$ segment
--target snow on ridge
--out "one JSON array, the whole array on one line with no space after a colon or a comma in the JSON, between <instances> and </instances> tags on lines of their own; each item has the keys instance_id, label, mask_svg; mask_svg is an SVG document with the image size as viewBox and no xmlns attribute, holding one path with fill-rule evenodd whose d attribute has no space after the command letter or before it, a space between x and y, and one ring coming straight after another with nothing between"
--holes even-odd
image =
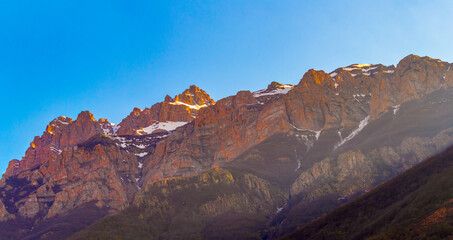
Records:
<instances>
[{"instance_id":1,"label":"snow on ridge","mask_svg":"<svg viewBox=\"0 0 453 240\"><path fill-rule=\"evenodd\" d=\"M346 67L342 68L343 70L350 71L362 69L363 72L363 68L373 66L370 64L354 64L352 65L350 66L352 67ZM367 69L366 71L368 71Z\"/></svg>"},{"instance_id":2,"label":"snow on ridge","mask_svg":"<svg viewBox=\"0 0 453 240\"><path fill-rule=\"evenodd\" d=\"M378 68L376 66L374 67L362 68L362 70L361 68L362 72L367 72Z\"/></svg>"},{"instance_id":3,"label":"snow on ridge","mask_svg":"<svg viewBox=\"0 0 453 240\"><path fill-rule=\"evenodd\" d=\"M353 64L352 66L360 68L366 67L370 67L372 65L370 64Z\"/></svg>"},{"instance_id":4,"label":"snow on ridge","mask_svg":"<svg viewBox=\"0 0 453 240\"><path fill-rule=\"evenodd\" d=\"M157 122L147 127L141 129L147 134L150 134L157 130L173 131L174 130L179 127L186 125L189 122L173 122L170 121L166 122Z\"/></svg>"},{"instance_id":5,"label":"snow on ridge","mask_svg":"<svg viewBox=\"0 0 453 240\"><path fill-rule=\"evenodd\" d=\"M363 74L368 76L370 75L369 71L374 70L378 68L377 66L373 66L372 64L353 64L355 65L351 65L351 67L344 67L340 69L347 71L361 70L361 73L357 73L359 74ZM358 74L352 74L353 78L354 77Z\"/></svg>"},{"instance_id":6,"label":"snow on ridge","mask_svg":"<svg viewBox=\"0 0 453 240\"><path fill-rule=\"evenodd\" d=\"M198 110L202 108L209 106L205 104L201 105L191 105L183 102L177 101L173 102L169 102L169 104L174 105L184 105L192 109L194 109Z\"/></svg>"},{"instance_id":7,"label":"snow on ridge","mask_svg":"<svg viewBox=\"0 0 453 240\"><path fill-rule=\"evenodd\" d=\"M370 117L369 115L366 117L361 121L360 122L358 128L351 132L346 138L342 139L341 138L341 132L339 131L340 138L341 140L338 144L334 146L334 150L336 149L345 143L353 138L368 124Z\"/></svg>"},{"instance_id":8,"label":"snow on ridge","mask_svg":"<svg viewBox=\"0 0 453 240\"><path fill-rule=\"evenodd\" d=\"M56 120L62 124L67 125L70 123L68 122L64 122L59 119Z\"/></svg>"},{"instance_id":9,"label":"snow on ridge","mask_svg":"<svg viewBox=\"0 0 453 240\"><path fill-rule=\"evenodd\" d=\"M272 90L267 92L268 89L263 89L252 93L255 98L263 96L274 95L281 94L285 94L289 92L294 86L292 85L287 84L283 84L283 88L278 88L274 90Z\"/></svg>"}]
</instances>

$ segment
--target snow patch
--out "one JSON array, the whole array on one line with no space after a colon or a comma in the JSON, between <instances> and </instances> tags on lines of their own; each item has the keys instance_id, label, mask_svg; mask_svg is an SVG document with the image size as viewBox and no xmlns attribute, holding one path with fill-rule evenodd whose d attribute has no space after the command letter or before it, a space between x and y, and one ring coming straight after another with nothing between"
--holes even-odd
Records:
<instances>
[{"instance_id":1,"label":"snow patch","mask_svg":"<svg viewBox=\"0 0 453 240\"><path fill-rule=\"evenodd\" d=\"M385 70L384 73L393 74L394 72L394 70Z\"/></svg>"},{"instance_id":2,"label":"snow patch","mask_svg":"<svg viewBox=\"0 0 453 240\"><path fill-rule=\"evenodd\" d=\"M338 75L337 74L337 73L334 72L329 75L333 78Z\"/></svg>"},{"instance_id":3,"label":"snow patch","mask_svg":"<svg viewBox=\"0 0 453 240\"><path fill-rule=\"evenodd\" d=\"M322 129L317 131L309 129L302 129L298 128L292 124L290 123L291 126L295 129L299 131L308 131L314 133L315 135L316 140L318 140L320 135L322 131Z\"/></svg>"},{"instance_id":4,"label":"snow patch","mask_svg":"<svg viewBox=\"0 0 453 240\"><path fill-rule=\"evenodd\" d=\"M68 122L64 122L58 119L58 122L62 123L60 124L68 125L70 123Z\"/></svg>"},{"instance_id":5,"label":"snow patch","mask_svg":"<svg viewBox=\"0 0 453 240\"><path fill-rule=\"evenodd\" d=\"M113 123L106 123L104 124L100 124L100 126L102 130L104 135L115 135L120 127L120 126L117 125Z\"/></svg>"},{"instance_id":6,"label":"snow patch","mask_svg":"<svg viewBox=\"0 0 453 240\"><path fill-rule=\"evenodd\" d=\"M50 150L59 155L60 154L62 153L62 150L59 149L54 147L50 147Z\"/></svg>"},{"instance_id":7,"label":"snow patch","mask_svg":"<svg viewBox=\"0 0 453 240\"><path fill-rule=\"evenodd\" d=\"M111 123L113 132L112 135L115 135L116 134L118 130L121 126L117 125L113 123Z\"/></svg>"},{"instance_id":8,"label":"snow patch","mask_svg":"<svg viewBox=\"0 0 453 240\"><path fill-rule=\"evenodd\" d=\"M140 153L135 153L133 154L139 157L143 157L149 154L148 152L144 152Z\"/></svg>"},{"instance_id":9,"label":"snow patch","mask_svg":"<svg viewBox=\"0 0 453 240\"><path fill-rule=\"evenodd\" d=\"M147 127L141 129L144 131L144 134L150 134L157 130L173 131L174 130L179 127L186 125L189 122L173 122L170 121L166 122L157 122Z\"/></svg>"},{"instance_id":10,"label":"snow patch","mask_svg":"<svg viewBox=\"0 0 453 240\"><path fill-rule=\"evenodd\" d=\"M296 172L299 168L300 170L301 165L301 161L298 159L297 158L298 164L298 165L295 170Z\"/></svg>"},{"instance_id":11,"label":"snow patch","mask_svg":"<svg viewBox=\"0 0 453 240\"><path fill-rule=\"evenodd\" d=\"M138 167L139 168L141 169L141 167L142 169L144 164L139 162Z\"/></svg>"},{"instance_id":12,"label":"snow patch","mask_svg":"<svg viewBox=\"0 0 453 240\"><path fill-rule=\"evenodd\" d=\"M354 94L352 95L356 101L361 102L357 97L362 97L363 98L367 95L363 94Z\"/></svg>"},{"instance_id":13,"label":"snow patch","mask_svg":"<svg viewBox=\"0 0 453 240\"><path fill-rule=\"evenodd\" d=\"M143 144L138 144L140 145L134 144L132 145L140 149L145 149L147 146Z\"/></svg>"},{"instance_id":14,"label":"snow patch","mask_svg":"<svg viewBox=\"0 0 453 240\"><path fill-rule=\"evenodd\" d=\"M369 115L366 117L361 121L360 122L358 128L356 129L352 132L346 138L342 139L341 138L341 132L339 132L340 137L341 141L336 145L335 144L334 149L336 149L342 145L356 136L368 123L370 117Z\"/></svg>"},{"instance_id":15,"label":"snow patch","mask_svg":"<svg viewBox=\"0 0 453 240\"><path fill-rule=\"evenodd\" d=\"M396 115L400 107L400 105L396 105L392 107L393 109L393 114Z\"/></svg>"},{"instance_id":16,"label":"snow patch","mask_svg":"<svg viewBox=\"0 0 453 240\"><path fill-rule=\"evenodd\" d=\"M320 136L322 129L318 131L312 131L315 132L316 141L317 140L318 140Z\"/></svg>"}]
</instances>

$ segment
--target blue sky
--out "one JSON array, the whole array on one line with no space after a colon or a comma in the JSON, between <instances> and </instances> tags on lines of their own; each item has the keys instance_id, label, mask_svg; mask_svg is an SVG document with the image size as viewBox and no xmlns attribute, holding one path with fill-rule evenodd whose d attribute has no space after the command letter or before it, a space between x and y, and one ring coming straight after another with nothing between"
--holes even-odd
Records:
<instances>
[{"instance_id":1,"label":"blue sky","mask_svg":"<svg viewBox=\"0 0 453 240\"><path fill-rule=\"evenodd\" d=\"M5 171L9 159L21 159L34 136L41 135L47 125L53 118L63 115L74 119L81 110L89 110L98 118L106 118L117 124L136 107L144 108L162 100L166 94L176 95L194 83L206 91L216 100L234 94L240 90L256 90L264 88L272 81L296 84L307 70L312 68L329 72L338 67L356 63L370 63L397 64L400 59L409 54L426 55L453 63L453 1L447 1L290 1L242 0L214 1L102 1L8 1L0 1L0 99L3 106L0 121L0 174Z\"/></svg>"}]
</instances>

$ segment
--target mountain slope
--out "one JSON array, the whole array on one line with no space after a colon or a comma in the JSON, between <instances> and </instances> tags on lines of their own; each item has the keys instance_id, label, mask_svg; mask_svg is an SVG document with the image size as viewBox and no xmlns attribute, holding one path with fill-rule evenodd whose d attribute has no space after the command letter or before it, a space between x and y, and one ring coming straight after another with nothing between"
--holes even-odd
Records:
<instances>
[{"instance_id":1,"label":"mountain slope","mask_svg":"<svg viewBox=\"0 0 453 240\"><path fill-rule=\"evenodd\" d=\"M265 224L266 217L270 216L278 205L283 203L285 196L279 189L268 182L253 175L230 171L220 168L214 168L195 177L177 178L156 182L147 186L145 190L138 194L132 206L119 214L102 220L83 231L71 237L70 239L184 239L215 238L242 239L258 239Z\"/></svg>"},{"instance_id":2,"label":"mountain slope","mask_svg":"<svg viewBox=\"0 0 453 240\"><path fill-rule=\"evenodd\" d=\"M386 182L376 188L372 191L336 209L330 213L292 233L282 239L409 239L425 239L426 237L442 239L453 234L453 218L451 218L453 193L453 146L443 152L412 168L397 177Z\"/></svg>"}]
</instances>

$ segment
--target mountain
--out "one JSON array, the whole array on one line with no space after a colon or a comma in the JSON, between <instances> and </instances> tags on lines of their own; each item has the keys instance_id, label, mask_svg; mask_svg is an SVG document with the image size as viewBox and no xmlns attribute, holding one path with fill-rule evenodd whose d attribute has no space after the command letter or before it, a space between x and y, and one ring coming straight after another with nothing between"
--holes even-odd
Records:
<instances>
[{"instance_id":1,"label":"mountain","mask_svg":"<svg viewBox=\"0 0 453 240\"><path fill-rule=\"evenodd\" d=\"M35 139L21 161L13 160L0 181L0 216L3 223L0 232L6 238L64 238L83 229L72 238L87 239L131 238L131 232L139 238L171 239L180 236L205 238L222 235L231 238L275 238L289 232L411 167L453 143L453 74L450 70L452 64L427 57L408 55L395 66L355 64L337 69L329 74L323 71L309 70L296 86L273 82L265 89L254 92L240 91L235 95L214 102L204 91L195 86L172 98L167 96L164 101L143 110L136 108L116 126L103 119L96 121L89 112L82 112L76 120L60 117L51 122L42 136ZM74 215L82 215L86 218L74 224ZM188 226L187 218L197 225ZM104 218L90 227L86 227L102 217Z\"/></svg>"},{"instance_id":2,"label":"mountain","mask_svg":"<svg viewBox=\"0 0 453 240\"><path fill-rule=\"evenodd\" d=\"M436 155L396 177L380 185L373 190L354 200L334 210L330 213L289 234L281 239L445 239L453 237L453 220L452 216L453 208L453 194L451 190L453 186L452 176L453 170L453 147L450 147L443 152Z\"/></svg>"}]
</instances>

